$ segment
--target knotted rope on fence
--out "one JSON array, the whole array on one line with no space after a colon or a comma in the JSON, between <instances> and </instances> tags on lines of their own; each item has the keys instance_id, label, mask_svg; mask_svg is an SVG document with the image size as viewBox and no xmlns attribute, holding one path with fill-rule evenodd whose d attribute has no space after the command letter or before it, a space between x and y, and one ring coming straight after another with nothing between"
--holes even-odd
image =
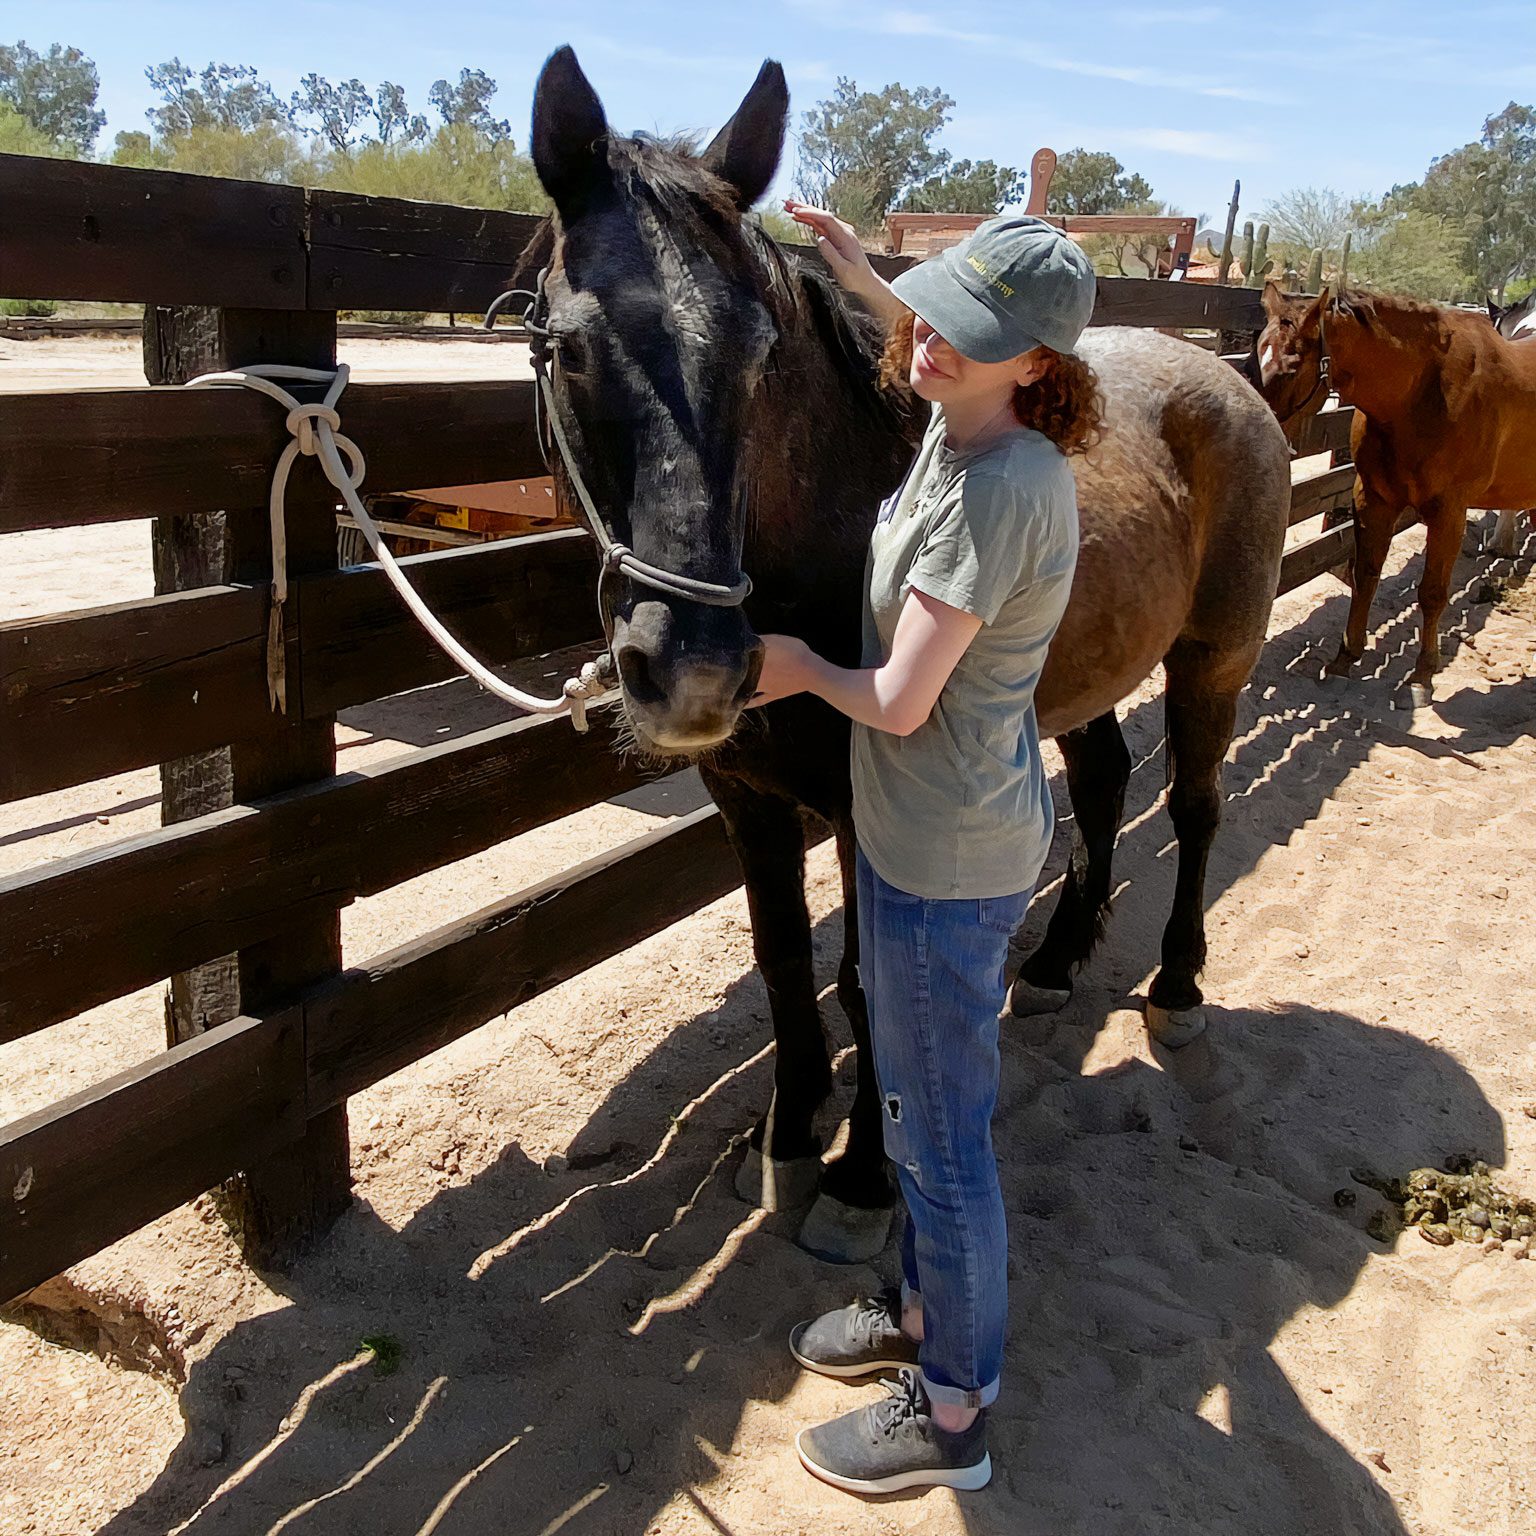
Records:
<instances>
[{"instance_id":1,"label":"knotted rope on fence","mask_svg":"<svg viewBox=\"0 0 1536 1536\"><path fill-rule=\"evenodd\" d=\"M272 561L272 598L266 649L270 707L287 713L283 610L288 595L285 502L287 482L294 463L301 456L314 457L363 533L375 557L409 610L443 652L483 689L526 713L554 714L569 711L575 730L586 731L586 705L610 692L598 662L587 662L576 677L566 680L558 697L541 699L498 678L454 638L417 593L386 546L358 491L366 472L366 461L359 445L342 433L338 403L350 378L347 364L332 371L285 365L261 364L242 369L205 374L190 381L186 387L242 387L259 391L286 408L286 426L291 435L275 466L269 496ZM328 385L322 401L303 404L277 380Z\"/></svg>"}]
</instances>

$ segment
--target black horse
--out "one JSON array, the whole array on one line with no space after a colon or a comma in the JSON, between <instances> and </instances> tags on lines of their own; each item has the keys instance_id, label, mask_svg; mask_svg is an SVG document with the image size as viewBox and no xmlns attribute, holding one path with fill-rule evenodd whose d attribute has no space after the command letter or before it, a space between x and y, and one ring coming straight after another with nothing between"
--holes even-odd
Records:
<instances>
[{"instance_id":1,"label":"black horse","mask_svg":"<svg viewBox=\"0 0 1536 1536\"><path fill-rule=\"evenodd\" d=\"M534 103L532 156L557 212L519 262L519 279L544 266L557 408L576 467L615 537L651 566L727 588L749 573L753 589L743 606L706 605L619 576L610 583L610 643L635 744L644 752L697 761L739 856L777 1043L774 1102L757 1129L738 1187L752 1198L786 1206L822 1189L800 1238L811 1249L843 1260L870 1256L884 1244L892 1199L857 961L848 721L807 696L745 712L761 666L760 632L791 632L837 664L858 665L863 566L875 509L903 476L928 408L877 380L882 338L868 317L853 312L824 274L787 256L745 212L769 189L781 153L788 103L782 69L766 62L735 116L705 150L614 134L572 51L563 47L544 65ZM1219 769L1231 737L1235 705L1264 637L1289 507L1287 446L1264 404L1219 360L1165 337L1102 331L1084 349L1104 384L1109 425L1103 446L1078 467L1082 552L1072 600L1038 696L1042 732L1060 737L1081 843L1043 945L1025 964L1011 996L1018 1013L1061 1008L1102 924L1129 762L1113 707L1162 660L1168 668L1173 813L1181 847L1177 894L1149 1004L1149 1024L1171 1042L1200 1027L1204 865L1219 813ZM833 828L843 869L846 941L837 990L858 1047L858 1079L846 1153L823 1169L812 1117L831 1088L830 1061L816 1001L803 865L808 826L818 819ZM574 505L565 465L556 478Z\"/></svg>"}]
</instances>

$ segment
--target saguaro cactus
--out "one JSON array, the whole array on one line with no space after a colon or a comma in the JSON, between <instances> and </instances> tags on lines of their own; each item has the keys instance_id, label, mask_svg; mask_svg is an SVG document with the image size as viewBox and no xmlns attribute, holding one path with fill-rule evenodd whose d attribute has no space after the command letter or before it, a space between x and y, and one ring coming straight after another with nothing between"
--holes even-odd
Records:
<instances>
[{"instance_id":1,"label":"saguaro cactus","mask_svg":"<svg viewBox=\"0 0 1536 1536\"><path fill-rule=\"evenodd\" d=\"M1245 245L1249 252L1244 264L1244 284L1249 287L1259 287L1274 268L1274 261L1269 259L1267 250L1270 231L1269 223L1261 223L1258 228L1257 234L1250 244L1249 235L1251 224L1245 226Z\"/></svg>"},{"instance_id":2,"label":"saguaro cactus","mask_svg":"<svg viewBox=\"0 0 1536 1536\"><path fill-rule=\"evenodd\" d=\"M1348 266L1352 240L1352 232L1344 235L1337 287L1342 292L1348 288Z\"/></svg>"},{"instance_id":3,"label":"saguaro cactus","mask_svg":"<svg viewBox=\"0 0 1536 1536\"><path fill-rule=\"evenodd\" d=\"M1312 252L1305 278L1305 291L1312 294L1321 292L1323 253L1321 249L1315 248Z\"/></svg>"}]
</instances>

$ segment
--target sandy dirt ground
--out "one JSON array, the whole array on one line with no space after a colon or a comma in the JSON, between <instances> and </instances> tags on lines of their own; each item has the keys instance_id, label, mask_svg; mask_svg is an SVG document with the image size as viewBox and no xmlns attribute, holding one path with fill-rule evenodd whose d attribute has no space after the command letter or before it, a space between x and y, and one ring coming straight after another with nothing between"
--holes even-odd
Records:
<instances>
[{"instance_id":1,"label":"sandy dirt ground","mask_svg":"<svg viewBox=\"0 0 1536 1536\"><path fill-rule=\"evenodd\" d=\"M9 1536L157 1533L606 1533L858 1536L891 1533L1514 1536L1536 1520L1536 1261L1366 1233L1381 1198L1349 1177L1362 1166L1394 1174L1462 1152L1485 1157L1516 1190L1536 1191L1536 1028L1529 1014L1536 884L1536 583L1526 585L1536 538L1513 563L1464 556L1447 621L1450 659L1428 711L1390 707L1413 658L1418 533L1395 549L1362 677L1346 686L1317 681L1345 612L1343 588L1328 577L1280 601L1226 769L1226 813L1208 877L1210 1031L1179 1054L1150 1047L1138 1011L1174 882L1156 682L1122 706L1134 758L1115 919L1066 1012L1048 1023L1006 1026L998 1137L1010 1227L1011 1307L1004 1394L991 1420L995 1481L984 1493L857 1500L812 1482L794 1460L794 1431L881 1393L799 1373L783 1345L791 1323L893 1276L894 1250L869 1267L839 1271L796 1249L793 1216L754 1213L730 1191L739 1140L766 1103L771 1072L769 1018L738 893L378 1085L350 1105L357 1204L291 1274L255 1275L241 1265L206 1196L79 1267L59 1290L101 1319L109 1361L0 1324L0 1531ZM630 796L352 906L342 915L348 961L366 958L697 804L697 786L684 777ZM0 1123L160 1049L157 987L0 1050ZM134 598L148 591L148 533L126 527L0 540L0 614ZM148 771L0 809L0 876L155 826L157 781ZM452 684L348 712L340 731L345 764L460 735L500 717L488 702ZM830 994L839 949L839 895L826 851L813 855L809 882L828 1032L842 1049L848 1030ZM1041 932L1070 827L1064 824L1018 950ZM824 1126L830 1139L852 1091L846 1056Z\"/></svg>"}]
</instances>

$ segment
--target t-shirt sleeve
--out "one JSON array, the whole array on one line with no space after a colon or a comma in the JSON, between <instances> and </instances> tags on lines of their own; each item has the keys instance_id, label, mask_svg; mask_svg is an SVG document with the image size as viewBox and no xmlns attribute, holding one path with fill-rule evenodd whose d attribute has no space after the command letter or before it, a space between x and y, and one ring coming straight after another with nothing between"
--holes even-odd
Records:
<instances>
[{"instance_id":1,"label":"t-shirt sleeve","mask_svg":"<svg viewBox=\"0 0 1536 1536\"><path fill-rule=\"evenodd\" d=\"M1006 600L1029 579L1036 553L1038 519L1030 516L1032 497L1005 477L988 473L967 474L937 513L908 573L909 586L979 618L987 625L993 623Z\"/></svg>"}]
</instances>

